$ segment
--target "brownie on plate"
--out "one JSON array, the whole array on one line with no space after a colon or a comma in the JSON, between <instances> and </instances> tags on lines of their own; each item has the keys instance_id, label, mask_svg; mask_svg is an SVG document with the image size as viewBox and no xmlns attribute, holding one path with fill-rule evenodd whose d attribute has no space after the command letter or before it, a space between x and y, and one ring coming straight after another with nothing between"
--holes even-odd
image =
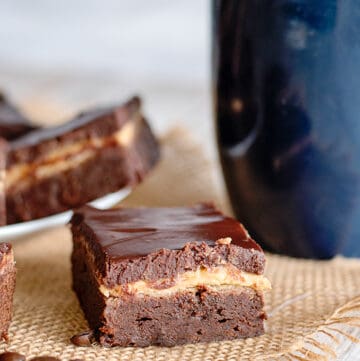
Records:
<instances>
[{"instance_id":1,"label":"brownie on plate","mask_svg":"<svg viewBox=\"0 0 360 361\"><path fill-rule=\"evenodd\" d=\"M40 218L80 206L90 201L127 186L132 186L140 182L158 160L159 156L158 144L148 124L141 114L139 98L136 97L124 104L93 110L80 114L72 121L56 127L36 130L10 143L10 147L7 158L6 195L7 220L8 224Z\"/></svg>"},{"instance_id":2,"label":"brownie on plate","mask_svg":"<svg viewBox=\"0 0 360 361\"><path fill-rule=\"evenodd\" d=\"M3 339L8 340L8 330L12 316L13 295L15 287L15 280L16 274L15 265L12 248L10 244L4 243L0 243L0 340Z\"/></svg>"},{"instance_id":3,"label":"brownie on plate","mask_svg":"<svg viewBox=\"0 0 360 361\"><path fill-rule=\"evenodd\" d=\"M264 310L263 291L270 288L270 282L263 276L265 261L264 253L239 222L222 214L210 204L200 204L192 207L160 208L119 208L107 210L100 210L87 206L77 209L71 221L73 240L72 266L73 286L89 324L100 344L107 346L141 346L156 345L171 346L179 344L228 340L263 335L265 314Z\"/></svg>"}]
</instances>

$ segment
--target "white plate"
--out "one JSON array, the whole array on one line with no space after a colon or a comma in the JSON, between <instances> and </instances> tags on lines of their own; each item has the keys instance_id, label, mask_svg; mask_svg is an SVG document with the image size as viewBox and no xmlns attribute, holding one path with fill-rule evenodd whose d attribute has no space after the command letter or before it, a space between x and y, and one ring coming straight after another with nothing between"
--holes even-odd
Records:
<instances>
[{"instance_id":1,"label":"white plate","mask_svg":"<svg viewBox=\"0 0 360 361\"><path fill-rule=\"evenodd\" d=\"M32 233L56 226L63 225L69 222L72 215L72 211L70 210L65 212L57 214L47 217L31 221L0 227L0 242L10 241L20 237L28 235ZM131 189L129 188L125 188L117 192L109 194L103 197L97 199L89 203L95 207L100 209L104 209L112 207L123 199L130 193Z\"/></svg>"}]
</instances>

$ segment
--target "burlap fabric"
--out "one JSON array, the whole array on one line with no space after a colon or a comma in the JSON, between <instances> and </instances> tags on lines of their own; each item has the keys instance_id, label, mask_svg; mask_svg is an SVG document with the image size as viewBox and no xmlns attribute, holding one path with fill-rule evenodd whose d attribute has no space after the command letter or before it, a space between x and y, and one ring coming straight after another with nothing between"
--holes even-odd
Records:
<instances>
[{"instance_id":1,"label":"burlap fabric","mask_svg":"<svg viewBox=\"0 0 360 361\"><path fill-rule=\"evenodd\" d=\"M328 262L297 260L268 254L266 274L273 284L273 290L266 295L266 309L269 315L266 334L261 337L245 340L167 348L152 347L146 348L123 348L105 349L98 346L87 348L78 348L70 344L69 340L72 335L88 328L75 296L71 289L70 268L71 237L68 227L59 227L14 242L18 271L17 285L14 303L14 317L10 330L10 344L0 343L0 350L14 350L30 356L51 355L67 360L74 358L82 358L87 361L96 360L187 360L192 361L209 360L316 360L345 359L342 353L345 349L351 360L360 359L360 351L354 346L358 340L360 325L360 261L338 258ZM221 186L216 177L218 169L205 159L200 148L196 145L187 132L176 129L163 138L163 159L151 176L122 203L128 205L182 205L204 200L213 200L222 208L228 211Z\"/></svg>"}]
</instances>

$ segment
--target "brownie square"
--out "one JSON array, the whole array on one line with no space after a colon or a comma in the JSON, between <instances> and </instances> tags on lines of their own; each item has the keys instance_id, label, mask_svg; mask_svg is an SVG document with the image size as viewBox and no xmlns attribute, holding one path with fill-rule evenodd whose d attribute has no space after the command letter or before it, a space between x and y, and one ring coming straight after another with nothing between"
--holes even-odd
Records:
<instances>
[{"instance_id":1,"label":"brownie square","mask_svg":"<svg viewBox=\"0 0 360 361\"><path fill-rule=\"evenodd\" d=\"M13 300L13 295L15 287L15 278L16 274L15 265L12 248L10 244L4 243L0 243L0 340L3 339L8 340L8 330L11 320L12 316Z\"/></svg>"},{"instance_id":2,"label":"brownie square","mask_svg":"<svg viewBox=\"0 0 360 361\"><path fill-rule=\"evenodd\" d=\"M270 288L270 282L263 276L265 261L264 252L250 237L243 226L235 220L225 216L209 204L200 204L192 207L160 208L120 208L108 210L98 210L87 205L76 211L71 221L73 240L72 267L73 286L89 324L101 345L109 346L145 346L154 345L171 346L188 343L219 341L263 335L264 329L263 291Z\"/></svg>"},{"instance_id":3,"label":"brownie square","mask_svg":"<svg viewBox=\"0 0 360 361\"><path fill-rule=\"evenodd\" d=\"M80 114L70 121L60 126L37 130L11 143L7 159L6 194L7 222L9 224L36 219L77 207L95 199L128 186L133 186L140 182L156 163L159 157L159 149L158 144L148 124L142 115L140 99L136 97L124 104L95 109Z\"/></svg>"}]
</instances>

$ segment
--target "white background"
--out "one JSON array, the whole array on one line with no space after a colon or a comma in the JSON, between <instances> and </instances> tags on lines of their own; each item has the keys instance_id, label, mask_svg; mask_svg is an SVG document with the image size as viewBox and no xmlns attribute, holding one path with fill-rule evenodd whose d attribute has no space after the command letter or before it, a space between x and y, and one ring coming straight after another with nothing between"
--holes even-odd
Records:
<instances>
[{"instance_id":1,"label":"white background","mask_svg":"<svg viewBox=\"0 0 360 361\"><path fill-rule=\"evenodd\" d=\"M61 119L84 107L121 100L135 93L140 94L144 99L146 112L157 131L161 133L175 123L191 128L210 156L215 156L212 127L212 114L210 96L210 0L184 0L180 1L160 0L30 0L1 0L0 5L0 87L19 103L25 105L37 103L53 105L60 109ZM50 121L61 121L57 112L57 118ZM34 114L41 118L42 114Z\"/></svg>"}]
</instances>

